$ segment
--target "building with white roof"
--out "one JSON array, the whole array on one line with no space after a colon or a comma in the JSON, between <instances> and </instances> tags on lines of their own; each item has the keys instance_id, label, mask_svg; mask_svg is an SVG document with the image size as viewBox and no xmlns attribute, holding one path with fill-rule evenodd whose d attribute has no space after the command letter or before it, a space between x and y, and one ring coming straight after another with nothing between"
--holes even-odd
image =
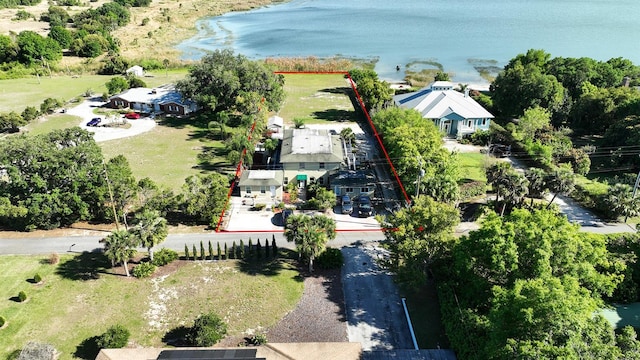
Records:
<instances>
[{"instance_id":1,"label":"building with white roof","mask_svg":"<svg viewBox=\"0 0 640 360\"><path fill-rule=\"evenodd\" d=\"M192 101L183 99L182 95L176 90L172 88L132 88L114 96L110 97L109 102L110 107L115 108L129 108L143 112L161 112L180 115L185 115L197 110L197 105Z\"/></svg>"},{"instance_id":2,"label":"building with white roof","mask_svg":"<svg viewBox=\"0 0 640 360\"><path fill-rule=\"evenodd\" d=\"M429 86L414 92L394 96L393 99L396 105L402 108L413 109L421 113L423 118L432 120L437 127L447 135L460 138L466 134L472 133L478 130L488 130L490 121L495 117L469 96L468 91L462 93L455 90L453 83L446 81L436 81Z\"/></svg>"}]
</instances>

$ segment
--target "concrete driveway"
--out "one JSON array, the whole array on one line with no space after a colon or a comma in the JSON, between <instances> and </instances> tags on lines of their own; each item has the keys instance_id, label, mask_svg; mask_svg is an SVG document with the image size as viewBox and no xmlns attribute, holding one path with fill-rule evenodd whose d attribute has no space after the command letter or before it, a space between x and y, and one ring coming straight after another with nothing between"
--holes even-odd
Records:
<instances>
[{"instance_id":1,"label":"concrete driveway","mask_svg":"<svg viewBox=\"0 0 640 360\"><path fill-rule=\"evenodd\" d=\"M84 101L78 105L67 110L68 114L77 116L82 118L79 127L93 133L95 141L99 142L135 136L149 131L156 126L155 120L148 118L143 118L127 121L130 126L128 128L99 126L97 127L89 127L85 125L93 118L100 117L104 123L106 120L106 116L93 113L94 109L101 107L106 103L99 98L92 98Z\"/></svg>"}]
</instances>

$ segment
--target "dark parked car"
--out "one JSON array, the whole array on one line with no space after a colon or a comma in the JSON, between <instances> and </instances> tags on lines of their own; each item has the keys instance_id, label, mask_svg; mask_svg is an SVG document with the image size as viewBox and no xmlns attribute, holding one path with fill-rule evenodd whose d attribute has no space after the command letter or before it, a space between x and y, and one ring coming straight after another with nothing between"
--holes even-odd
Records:
<instances>
[{"instance_id":1,"label":"dark parked car","mask_svg":"<svg viewBox=\"0 0 640 360\"><path fill-rule=\"evenodd\" d=\"M94 118L92 119L85 125L90 127L93 126L98 126L101 122L101 118Z\"/></svg>"},{"instance_id":2,"label":"dark parked car","mask_svg":"<svg viewBox=\"0 0 640 360\"><path fill-rule=\"evenodd\" d=\"M368 196L360 195L357 200L358 204L358 208L357 213L359 217L368 217L373 215L374 213L371 201Z\"/></svg>"},{"instance_id":3,"label":"dark parked car","mask_svg":"<svg viewBox=\"0 0 640 360\"><path fill-rule=\"evenodd\" d=\"M351 198L347 195L343 195L341 199L341 203L342 211L343 214L351 214L353 210L353 206Z\"/></svg>"},{"instance_id":4,"label":"dark parked car","mask_svg":"<svg viewBox=\"0 0 640 360\"><path fill-rule=\"evenodd\" d=\"M291 209L285 209L282 211L282 215L283 223L286 227L287 218L293 214L293 210Z\"/></svg>"}]
</instances>

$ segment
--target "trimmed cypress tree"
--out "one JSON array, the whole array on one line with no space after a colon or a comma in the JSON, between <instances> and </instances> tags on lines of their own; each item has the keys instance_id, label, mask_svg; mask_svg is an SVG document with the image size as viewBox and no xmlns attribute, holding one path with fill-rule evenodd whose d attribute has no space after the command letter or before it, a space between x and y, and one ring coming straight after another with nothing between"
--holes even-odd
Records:
<instances>
[{"instance_id":1,"label":"trimmed cypress tree","mask_svg":"<svg viewBox=\"0 0 640 360\"><path fill-rule=\"evenodd\" d=\"M256 249L256 255L257 259L261 259L262 257L262 247L261 242L258 238L257 240Z\"/></svg>"},{"instance_id":2,"label":"trimmed cypress tree","mask_svg":"<svg viewBox=\"0 0 640 360\"><path fill-rule=\"evenodd\" d=\"M214 254L212 244L210 240L208 242L208 246L209 256L210 260L214 260Z\"/></svg>"},{"instance_id":3,"label":"trimmed cypress tree","mask_svg":"<svg viewBox=\"0 0 640 360\"><path fill-rule=\"evenodd\" d=\"M192 260L194 260L194 262L197 258L197 250L195 244L193 244L192 247L193 252L192 255Z\"/></svg>"},{"instance_id":4,"label":"trimmed cypress tree","mask_svg":"<svg viewBox=\"0 0 640 360\"><path fill-rule=\"evenodd\" d=\"M272 251L274 258L277 258L278 256L278 249L276 243L275 236L273 236L272 243Z\"/></svg>"},{"instance_id":5,"label":"trimmed cypress tree","mask_svg":"<svg viewBox=\"0 0 640 360\"><path fill-rule=\"evenodd\" d=\"M240 259L244 259L245 255L245 250L243 241L241 238L239 248L239 257Z\"/></svg>"},{"instance_id":6,"label":"trimmed cypress tree","mask_svg":"<svg viewBox=\"0 0 640 360\"><path fill-rule=\"evenodd\" d=\"M217 243L217 259L220 260L222 259L221 254L221 247L218 241Z\"/></svg>"},{"instance_id":7,"label":"trimmed cypress tree","mask_svg":"<svg viewBox=\"0 0 640 360\"><path fill-rule=\"evenodd\" d=\"M225 260L228 259L228 247L226 241L224 244L224 258Z\"/></svg>"},{"instance_id":8,"label":"trimmed cypress tree","mask_svg":"<svg viewBox=\"0 0 640 360\"><path fill-rule=\"evenodd\" d=\"M205 250L202 240L200 242L200 260L204 260L205 258Z\"/></svg>"},{"instance_id":9,"label":"trimmed cypress tree","mask_svg":"<svg viewBox=\"0 0 640 360\"><path fill-rule=\"evenodd\" d=\"M189 258L189 250L187 245L185 244L184 252L185 256L185 260L188 260Z\"/></svg>"},{"instance_id":10,"label":"trimmed cypress tree","mask_svg":"<svg viewBox=\"0 0 640 360\"><path fill-rule=\"evenodd\" d=\"M234 240L232 245L231 254L233 259L237 259L237 248L235 240Z\"/></svg>"},{"instance_id":11,"label":"trimmed cypress tree","mask_svg":"<svg viewBox=\"0 0 640 360\"><path fill-rule=\"evenodd\" d=\"M248 258L252 258L253 254L253 249L252 240L253 239L249 238L248 245Z\"/></svg>"}]
</instances>

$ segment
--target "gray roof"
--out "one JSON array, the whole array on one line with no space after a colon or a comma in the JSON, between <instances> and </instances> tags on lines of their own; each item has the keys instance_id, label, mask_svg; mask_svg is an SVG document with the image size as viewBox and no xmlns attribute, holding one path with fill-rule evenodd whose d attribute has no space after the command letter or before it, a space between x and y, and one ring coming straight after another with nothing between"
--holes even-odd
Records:
<instances>
[{"instance_id":1,"label":"gray roof","mask_svg":"<svg viewBox=\"0 0 640 360\"><path fill-rule=\"evenodd\" d=\"M303 129L291 129L285 130L280 159L281 163L309 162L339 163L343 161L344 153L339 135L331 135L327 130L321 129L311 129L305 128Z\"/></svg>"},{"instance_id":2,"label":"gray roof","mask_svg":"<svg viewBox=\"0 0 640 360\"><path fill-rule=\"evenodd\" d=\"M131 102L148 104L163 104L174 103L180 105L185 105L189 104L189 101L184 101L181 94L176 89L158 88L153 89L152 88L140 88L131 88L119 94L114 95L109 99L119 98L131 103Z\"/></svg>"},{"instance_id":3,"label":"gray roof","mask_svg":"<svg viewBox=\"0 0 640 360\"><path fill-rule=\"evenodd\" d=\"M347 171L342 171L330 177L330 182L331 186L359 186L375 184L375 177L373 173L369 170L351 170Z\"/></svg>"},{"instance_id":4,"label":"gray roof","mask_svg":"<svg viewBox=\"0 0 640 360\"><path fill-rule=\"evenodd\" d=\"M283 172L280 170L247 170L242 173L239 183L240 186L282 186Z\"/></svg>"}]
</instances>

